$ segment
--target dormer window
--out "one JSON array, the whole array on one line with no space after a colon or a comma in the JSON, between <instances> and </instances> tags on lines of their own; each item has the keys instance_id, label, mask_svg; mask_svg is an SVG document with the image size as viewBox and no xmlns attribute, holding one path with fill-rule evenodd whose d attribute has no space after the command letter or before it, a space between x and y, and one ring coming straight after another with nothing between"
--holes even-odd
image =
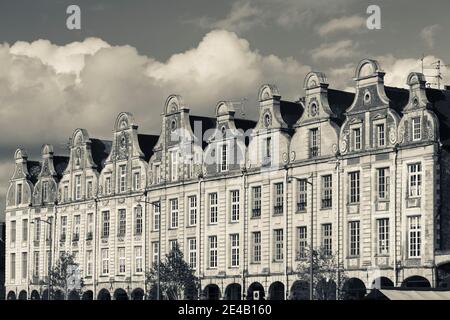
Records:
<instances>
[{"instance_id":1,"label":"dormer window","mask_svg":"<svg viewBox=\"0 0 450 320\"><path fill-rule=\"evenodd\" d=\"M140 183L141 185L140 179L141 181L140 176L140 172L135 172L133 175L133 182L134 190L139 190L140 188Z\"/></svg>"},{"instance_id":2,"label":"dormer window","mask_svg":"<svg viewBox=\"0 0 450 320\"><path fill-rule=\"evenodd\" d=\"M76 175L75 178L75 199L78 200L81 198L81 175Z\"/></svg>"},{"instance_id":3,"label":"dormer window","mask_svg":"<svg viewBox=\"0 0 450 320\"><path fill-rule=\"evenodd\" d=\"M360 150L361 150L361 129L359 128L354 128L353 130L352 128L353 143L353 147L355 151Z\"/></svg>"},{"instance_id":4,"label":"dormer window","mask_svg":"<svg viewBox=\"0 0 450 320\"><path fill-rule=\"evenodd\" d=\"M119 193L120 191L122 193L126 191L126 165L120 165L119 168Z\"/></svg>"},{"instance_id":5,"label":"dormer window","mask_svg":"<svg viewBox=\"0 0 450 320\"><path fill-rule=\"evenodd\" d=\"M105 194L110 194L111 192L111 177L106 177L105 182Z\"/></svg>"},{"instance_id":6,"label":"dormer window","mask_svg":"<svg viewBox=\"0 0 450 320\"><path fill-rule=\"evenodd\" d=\"M416 118L412 118L412 133L413 141L416 141L421 140L421 126L420 117L414 117Z\"/></svg>"},{"instance_id":7,"label":"dormer window","mask_svg":"<svg viewBox=\"0 0 450 320\"><path fill-rule=\"evenodd\" d=\"M314 129L310 129L309 141L310 145L310 157L313 158L319 156L318 136L318 128L312 128Z\"/></svg>"},{"instance_id":8,"label":"dormer window","mask_svg":"<svg viewBox=\"0 0 450 320\"><path fill-rule=\"evenodd\" d=\"M228 145L225 143L219 147L218 171L221 172L229 171L228 170Z\"/></svg>"},{"instance_id":9,"label":"dormer window","mask_svg":"<svg viewBox=\"0 0 450 320\"><path fill-rule=\"evenodd\" d=\"M272 145L271 137L267 137L264 141L263 157L262 161L262 165L264 166L271 165Z\"/></svg>"},{"instance_id":10,"label":"dormer window","mask_svg":"<svg viewBox=\"0 0 450 320\"><path fill-rule=\"evenodd\" d=\"M160 183L160 165L154 165L154 181L156 184Z\"/></svg>"},{"instance_id":11,"label":"dormer window","mask_svg":"<svg viewBox=\"0 0 450 320\"><path fill-rule=\"evenodd\" d=\"M16 189L16 204L18 205L22 204L22 183L18 183Z\"/></svg>"},{"instance_id":12,"label":"dormer window","mask_svg":"<svg viewBox=\"0 0 450 320\"><path fill-rule=\"evenodd\" d=\"M377 125L376 126L376 130L378 145L380 147L384 147L385 145L385 125L383 124L379 124Z\"/></svg>"},{"instance_id":13,"label":"dormer window","mask_svg":"<svg viewBox=\"0 0 450 320\"><path fill-rule=\"evenodd\" d=\"M63 201L66 202L67 202L69 197L68 192L69 194L68 185L64 185L63 190Z\"/></svg>"},{"instance_id":14,"label":"dormer window","mask_svg":"<svg viewBox=\"0 0 450 320\"><path fill-rule=\"evenodd\" d=\"M46 181L45 180L42 184L42 200L43 202L47 201L48 197L48 182Z\"/></svg>"},{"instance_id":15,"label":"dormer window","mask_svg":"<svg viewBox=\"0 0 450 320\"><path fill-rule=\"evenodd\" d=\"M172 151L170 152L171 164L171 181L175 181L178 180L178 155L177 151Z\"/></svg>"},{"instance_id":16,"label":"dormer window","mask_svg":"<svg viewBox=\"0 0 450 320\"><path fill-rule=\"evenodd\" d=\"M87 188L86 194L87 192L87 197L88 199L92 198L93 194L93 184L92 180L89 180L87 183L86 190Z\"/></svg>"}]
</instances>

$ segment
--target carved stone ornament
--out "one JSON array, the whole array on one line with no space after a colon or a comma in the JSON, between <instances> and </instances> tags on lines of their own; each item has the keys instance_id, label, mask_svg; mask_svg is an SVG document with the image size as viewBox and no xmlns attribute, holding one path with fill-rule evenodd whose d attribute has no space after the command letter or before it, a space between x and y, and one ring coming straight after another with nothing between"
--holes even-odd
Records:
<instances>
[{"instance_id":1,"label":"carved stone ornament","mask_svg":"<svg viewBox=\"0 0 450 320\"><path fill-rule=\"evenodd\" d=\"M335 154L339 153L338 152L338 148L337 144L333 144L332 147L332 152Z\"/></svg>"},{"instance_id":2,"label":"carved stone ornament","mask_svg":"<svg viewBox=\"0 0 450 320\"><path fill-rule=\"evenodd\" d=\"M290 161L294 161L296 159L296 155L295 151L291 151L290 156Z\"/></svg>"},{"instance_id":3,"label":"carved stone ornament","mask_svg":"<svg viewBox=\"0 0 450 320\"><path fill-rule=\"evenodd\" d=\"M284 163L288 163L289 159L288 155L286 152L282 154L282 159Z\"/></svg>"},{"instance_id":4,"label":"carved stone ornament","mask_svg":"<svg viewBox=\"0 0 450 320\"><path fill-rule=\"evenodd\" d=\"M434 140L435 137L433 125L431 121L429 120L425 123L427 123L427 133L428 139L433 140Z\"/></svg>"},{"instance_id":5,"label":"carved stone ornament","mask_svg":"<svg viewBox=\"0 0 450 320\"><path fill-rule=\"evenodd\" d=\"M389 131L389 140L392 145L394 145L397 141L397 134L396 130L394 126L390 126Z\"/></svg>"},{"instance_id":6,"label":"carved stone ornament","mask_svg":"<svg viewBox=\"0 0 450 320\"><path fill-rule=\"evenodd\" d=\"M399 143L403 143L404 142L405 134L405 124L406 123L402 122L399 127L398 134L398 141Z\"/></svg>"},{"instance_id":7,"label":"carved stone ornament","mask_svg":"<svg viewBox=\"0 0 450 320\"><path fill-rule=\"evenodd\" d=\"M122 132L119 138L119 146L117 154L117 160L123 160L128 158L128 150L129 138L127 133L123 132Z\"/></svg>"},{"instance_id":8,"label":"carved stone ornament","mask_svg":"<svg viewBox=\"0 0 450 320\"><path fill-rule=\"evenodd\" d=\"M270 112L266 112L264 115L264 125L266 128L270 126L272 123L271 115Z\"/></svg>"}]
</instances>

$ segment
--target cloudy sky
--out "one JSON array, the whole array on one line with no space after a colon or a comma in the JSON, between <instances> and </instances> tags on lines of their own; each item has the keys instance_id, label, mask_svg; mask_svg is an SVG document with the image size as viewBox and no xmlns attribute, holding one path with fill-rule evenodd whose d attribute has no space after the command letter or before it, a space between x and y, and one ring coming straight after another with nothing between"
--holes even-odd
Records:
<instances>
[{"instance_id":1,"label":"cloudy sky","mask_svg":"<svg viewBox=\"0 0 450 320\"><path fill-rule=\"evenodd\" d=\"M0 0L0 213L4 208L4 199L12 167L14 150L19 146L25 147L32 159L38 159L42 143L52 143L61 154L73 130L79 127L86 128L93 137L110 138L115 117L121 110L134 113L142 133L159 133L161 112L165 98L172 93L182 94L192 113L213 116L216 102L220 100L245 101L239 116L255 119L257 90L262 83L275 83L286 100L301 97L304 76L310 69L326 72L332 87L351 90L354 70L359 60L365 57L378 58L387 74L386 81L389 85L404 86L408 72L421 70L420 59L424 54L426 67L438 59L450 64L450 43L448 39L450 2L445 0L413 1L409 0L383 1L339 0L237 0L233 1L205 0L132 0L126 1ZM81 7L81 30L67 30L66 25L66 9L72 3ZM375 3L381 7L381 30L369 30L366 26L367 6ZM425 74L432 76L436 70L426 69Z\"/></svg>"}]
</instances>

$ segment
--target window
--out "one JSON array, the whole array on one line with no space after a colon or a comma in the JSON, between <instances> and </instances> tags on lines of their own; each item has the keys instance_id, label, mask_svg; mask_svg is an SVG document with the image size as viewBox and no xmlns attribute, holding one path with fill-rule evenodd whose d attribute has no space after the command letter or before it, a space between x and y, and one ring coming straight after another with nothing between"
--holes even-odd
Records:
<instances>
[{"instance_id":1,"label":"window","mask_svg":"<svg viewBox=\"0 0 450 320\"><path fill-rule=\"evenodd\" d=\"M212 268L217 268L217 236L210 236L208 237L209 249L209 267Z\"/></svg>"},{"instance_id":2,"label":"window","mask_svg":"<svg viewBox=\"0 0 450 320\"><path fill-rule=\"evenodd\" d=\"M360 222L358 221L353 221L349 222L349 252L350 256L359 256L360 252Z\"/></svg>"},{"instance_id":3,"label":"window","mask_svg":"<svg viewBox=\"0 0 450 320\"><path fill-rule=\"evenodd\" d=\"M20 183L18 183L16 187L16 205L18 205L22 204L22 184Z\"/></svg>"},{"instance_id":4,"label":"window","mask_svg":"<svg viewBox=\"0 0 450 320\"><path fill-rule=\"evenodd\" d=\"M93 213L88 213L87 216L87 221L86 232L87 230L86 236L86 240L92 240L93 238Z\"/></svg>"},{"instance_id":5,"label":"window","mask_svg":"<svg viewBox=\"0 0 450 320\"><path fill-rule=\"evenodd\" d=\"M377 170L377 191L378 199L382 199L383 200L388 199L389 191L389 168L380 168L378 169Z\"/></svg>"},{"instance_id":6,"label":"window","mask_svg":"<svg viewBox=\"0 0 450 320\"><path fill-rule=\"evenodd\" d=\"M22 279L26 279L27 277L28 270L27 264L28 266L28 259L27 252L23 252L22 255L22 269Z\"/></svg>"},{"instance_id":7,"label":"window","mask_svg":"<svg viewBox=\"0 0 450 320\"><path fill-rule=\"evenodd\" d=\"M301 227L297 227L297 260L298 260L306 258L307 238L307 227L305 226L299 226Z\"/></svg>"},{"instance_id":8,"label":"window","mask_svg":"<svg viewBox=\"0 0 450 320\"><path fill-rule=\"evenodd\" d=\"M360 150L361 148L361 130L360 128L356 128L352 130L353 136L353 144L354 150Z\"/></svg>"},{"instance_id":9,"label":"window","mask_svg":"<svg viewBox=\"0 0 450 320\"><path fill-rule=\"evenodd\" d=\"M39 242L40 241L41 229L41 221L37 219L37 220L34 221L34 240L35 242ZM64 220L63 218L65 218L67 224L67 217L62 217L62 228L64 227L63 220Z\"/></svg>"},{"instance_id":10,"label":"window","mask_svg":"<svg viewBox=\"0 0 450 320\"><path fill-rule=\"evenodd\" d=\"M284 192L283 183L276 183L274 186L274 192L275 196L274 203L274 213L275 215L279 214L283 214L283 200L284 196L283 194Z\"/></svg>"},{"instance_id":11,"label":"window","mask_svg":"<svg viewBox=\"0 0 450 320\"><path fill-rule=\"evenodd\" d=\"M189 211L189 225L191 226L195 226L197 221L197 198L194 194L194 196L190 196L188 197Z\"/></svg>"},{"instance_id":12,"label":"window","mask_svg":"<svg viewBox=\"0 0 450 320\"><path fill-rule=\"evenodd\" d=\"M90 199L92 198L93 194L93 183L92 181L88 181L87 184L87 198Z\"/></svg>"},{"instance_id":13,"label":"window","mask_svg":"<svg viewBox=\"0 0 450 320\"><path fill-rule=\"evenodd\" d=\"M381 147L385 146L385 125L383 124L379 124L377 125L376 126L376 131L378 143L378 146Z\"/></svg>"},{"instance_id":14,"label":"window","mask_svg":"<svg viewBox=\"0 0 450 320\"><path fill-rule=\"evenodd\" d=\"M107 248L102 248L101 251L102 265L101 263L102 269L102 275L108 275L109 273L109 249Z\"/></svg>"},{"instance_id":15,"label":"window","mask_svg":"<svg viewBox=\"0 0 450 320\"><path fill-rule=\"evenodd\" d=\"M307 206L307 179L302 179L298 180L298 194L297 211L302 211L306 210Z\"/></svg>"},{"instance_id":16,"label":"window","mask_svg":"<svg viewBox=\"0 0 450 320\"><path fill-rule=\"evenodd\" d=\"M23 242L27 242L28 240L28 219L23 219L22 222L22 240Z\"/></svg>"},{"instance_id":17,"label":"window","mask_svg":"<svg viewBox=\"0 0 450 320\"><path fill-rule=\"evenodd\" d=\"M272 149L271 144L272 146L271 141L271 137L267 137L266 140L265 157L270 160L271 156L271 147Z\"/></svg>"},{"instance_id":18,"label":"window","mask_svg":"<svg viewBox=\"0 0 450 320\"><path fill-rule=\"evenodd\" d=\"M210 193L209 196L209 210L210 220L210 224L216 224L218 221L218 197L217 193Z\"/></svg>"},{"instance_id":19,"label":"window","mask_svg":"<svg viewBox=\"0 0 450 320\"><path fill-rule=\"evenodd\" d=\"M152 260L154 264L157 263L158 263L159 257L159 242L152 242Z\"/></svg>"},{"instance_id":20,"label":"window","mask_svg":"<svg viewBox=\"0 0 450 320\"><path fill-rule=\"evenodd\" d=\"M111 194L111 177L106 177L105 182L105 194Z\"/></svg>"},{"instance_id":21,"label":"window","mask_svg":"<svg viewBox=\"0 0 450 320\"><path fill-rule=\"evenodd\" d=\"M143 230L142 210L142 207L139 205L134 208L134 215L135 217L134 222L135 220L134 227L134 234L137 235L141 235Z\"/></svg>"},{"instance_id":22,"label":"window","mask_svg":"<svg viewBox=\"0 0 450 320\"><path fill-rule=\"evenodd\" d=\"M119 209L118 212L118 236L120 237L124 237L126 233L126 210L124 209Z\"/></svg>"},{"instance_id":23,"label":"window","mask_svg":"<svg viewBox=\"0 0 450 320\"><path fill-rule=\"evenodd\" d=\"M274 260L277 261L282 261L283 259L283 229L277 229L275 230L274 231Z\"/></svg>"},{"instance_id":24,"label":"window","mask_svg":"<svg viewBox=\"0 0 450 320\"><path fill-rule=\"evenodd\" d=\"M153 204L152 202L153 212L153 229L154 231L158 231L160 227L160 212L161 214L160 206L160 202L154 202Z\"/></svg>"},{"instance_id":25,"label":"window","mask_svg":"<svg viewBox=\"0 0 450 320\"><path fill-rule=\"evenodd\" d=\"M388 218L384 218L382 219L377 219L377 228L378 240L377 245L378 243L378 249L377 251L379 255L385 255L389 254L389 220Z\"/></svg>"},{"instance_id":26,"label":"window","mask_svg":"<svg viewBox=\"0 0 450 320\"><path fill-rule=\"evenodd\" d=\"M140 180L140 172L135 172L133 175L133 184L134 190L139 190L140 188L141 181Z\"/></svg>"},{"instance_id":27,"label":"window","mask_svg":"<svg viewBox=\"0 0 450 320\"><path fill-rule=\"evenodd\" d=\"M110 229L110 212L108 211L103 211L102 214L102 236L103 238L107 238L109 237Z\"/></svg>"},{"instance_id":28,"label":"window","mask_svg":"<svg viewBox=\"0 0 450 320\"><path fill-rule=\"evenodd\" d=\"M92 276L93 262L93 252L92 250L88 250L86 253L86 276Z\"/></svg>"},{"instance_id":29,"label":"window","mask_svg":"<svg viewBox=\"0 0 450 320\"><path fill-rule=\"evenodd\" d=\"M324 209L333 207L332 206L332 176L330 175L325 175L327 176L322 176L322 208Z\"/></svg>"},{"instance_id":30,"label":"window","mask_svg":"<svg viewBox=\"0 0 450 320\"><path fill-rule=\"evenodd\" d=\"M119 168L119 193L120 191L122 193L126 191L126 165L120 165Z\"/></svg>"},{"instance_id":31,"label":"window","mask_svg":"<svg viewBox=\"0 0 450 320\"><path fill-rule=\"evenodd\" d=\"M353 204L355 203L359 203L360 199L360 171L356 171L354 172L349 173L349 192L350 190L349 197L349 203Z\"/></svg>"},{"instance_id":32,"label":"window","mask_svg":"<svg viewBox=\"0 0 450 320\"><path fill-rule=\"evenodd\" d=\"M260 263L261 261L261 232L257 231L259 232L252 232L252 242L253 246L252 253L252 262L255 263Z\"/></svg>"},{"instance_id":33,"label":"window","mask_svg":"<svg viewBox=\"0 0 450 320\"><path fill-rule=\"evenodd\" d=\"M160 165L155 165L154 168L154 179L156 180L154 180L156 184L160 183Z\"/></svg>"},{"instance_id":34,"label":"window","mask_svg":"<svg viewBox=\"0 0 450 320\"><path fill-rule=\"evenodd\" d=\"M257 187L252 187L252 218L260 217L261 215L261 186L255 186Z\"/></svg>"},{"instance_id":35,"label":"window","mask_svg":"<svg viewBox=\"0 0 450 320\"><path fill-rule=\"evenodd\" d=\"M178 199L171 199L170 202L170 226L172 229L177 228L178 228Z\"/></svg>"},{"instance_id":36,"label":"window","mask_svg":"<svg viewBox=\"0 0 450 320\"><path fill-rule=\"evenodd\" d=\"M413 139L411 140L416 141L421 139L421 126L420 117L414 117L416 118L412 118L412 126L413 136L412 134Z\"/></svg>"},{"instance_id":37,"label":"window","mask_svg":"<svg viewBox=\"0 0 450 320\"><path fill-rule=\"evenodd\" d=\"M309 136L310 152L310 156L311 158L319 156L318 134L318 128L314 128L309 130Z\"/></svg>"},{"instance_id":38,"label":"window","mask_svg":"<svg viewBox=\"0 0 450 320\"><path fill-rule=\"evenodd\" d=\"M332 224L323 224L322 227L322 245L325 255L330 256L332 255Z\"/></svg>"},{"instance_id":39,"label":"window","mask_svg":"<svg viewBox=\"0 0 450 320\"><path fill-rule=\"evenodd\" d=\"M33 254L33 275L34 277L38 277L39 275L39 252L35 251Z\"/></svg>"},{"instance_id":40,"label":"window","mask_svg":"<svg viewBox=\"0 0 450 320\"><path fill-rule=\"evenodd\" d=\"M223 143L219 148L220 152L219 152L218 171L220 172L224 172L228 171L228 145L225 143Z\"/></svg>"},{"instance_id":41,"label":"window","mask_svg":"<svg viewBox=\"0 0 450 320\"><path fill-rule=\"evenodd\" d=\"M67 202L69 199L69 195L68 197L69 192L68 185L64 185L63 190L63 198L64 202Z\"/></svg>"},{"instance_id":42,"label":"window","mask_svg":"<svg viewBox=\"0 0 450 320\"><path fill-rule=\"evenodd\" d=\"M408 224L409 230L408 234L409 252L409 258L419 258L421 255L421 233L420 216L410 216L412 217L408 217Z\"/></svg>"},{"instance_id":43,"label":"window","mask_svg":"<svg viewBox=\"0 0 450 320\"><path fill-rule=\"evenodd\" d=\"M170 152L171 158L171 181L176 181L178 178L178 155L177 151L172 151Z\"/></svg>"},{"instance_id":44,"label":"window","mask_svg":"<svg viewBox=\"0 0 450 320\"><path fill-rule=\"evenodd\" d=\"M74 218L73 232L73 236L72 241L77 241L79 240L80 228L80 219L81 221L80 215L75 215Z\"/></svg>"},{"instance_id":45,"label":"window","mask_svg":"<svg viewBox=\"0 0 450 320\"><path fill-rule=\"evenodd\" d=\"M196 238L191 238L189 239L188 240L188 251L189 263L189 267L194 270L196 269L197 251Z\"/></svg>"},{"instance_id":46,"label":"window","mask_svg":"<svg viewBox=\"0 0 450 320\"><path fill-rule=\"evenodd\" d=\"M46 181L45 180L42 184L42 201L45 202L48 200L48 182Z\"/></svg>"},{"instance_id":47,"label":"window","mask_svg":"<svg viewBox=\"0 0 450 320\"><path fill-rule=\"evenodd\" d=\"M421 196L421 182L422 172L421 163L417 163L413 164L409 164L408 167L408 175L409 197L417 197Z\"/></svg>"},{"instance_id":48,"label":"window","mask_svg":"<svg viewBox=\"0 0 450 320\"><path fill-rule=\"evenodd\" d=\"M64 242L66 240L67 226L67 216L62 216L61 219L60 240L62 242Z\"/></svg>"},{"instance_id":49,"label":"window","mask_svg":"<svg viewBox=\"0 0 450 320\"><path fill-rule=\"evenodd\" d=\"M48 217L48 224L46 224L45 229L46 227L45 231L47 244L49 244L50 241L52 236L52 225L53 227L52 221L53 217Z\"/></svg>"},{"instance_id":50,"label":"window","mask_svg":"<svg viewBox=\"0 0 450 320\"><path fill-rule=\"evenodd\" d=\"M142 246L136 246L135 249L135 272L138 273L142 273L143 271L143 263L142 250Z\"/></svg>"},{"instance_id":51,"label":"window","mask_svg":"<svg viewBox=\"0 0 450 320\"><path fill-rule=\"evenodd\" d=\"M173 240L169 240L169 247L171 251L175 250L178 244L178 241L175 239L171 239Z\"/></svg>"},{"instance_id":52,"label":"window","mask_svg":"<svg viewBox=\"0 0 450 320\"><path fill-rule=\"evenodd\" d=\"M75 178L75 199L77 200L81 199L81 175L76 175Z\"/></svg>"},{"instance_id":53,"label":"window","mask_svg":"<svg viewBox=\"0 0 450 320\"><path fill-rule=\"evenodd\" d=\"M46 269L47 271L50 267L51 269L51 255L50 250L47 250L46 253ZM74 257L75 259L75 256Z\"/></svg>"},{"instance_id":54,"label":"window","mask_svg":"<svg viewBox=\"0 0 450 320\"><path fill-rule=\"evenodd\" d=\"M11 253L10 258L10 277L11 281L14 281L16 277L16 255L15 253Z\"/></svg>"},{"instance_id":55,"label":"window","mask_svg":"<svg viewBox=\"0 0 450 320\"><path fill-rule=\"evenodd\" d=\"M14 244L16 241L16 222L15 220L10 222L11 223L10 226L10 240L11 244Z\"/></svg>"},{"instance_id":56,"label":"window","mask_svg":"<svg viewBox=\"0 0 450 320\"><path fill-rule=\"evenodd\" d=\"M235 267L239 266L239 234L231 234L230 237L230 245L231 253L230 251L231 259L231 267Z\"/></svg>"},{"instance_id":57,"label":"window","mask_svg":"<svg viewBox=\"0 0 450 320\"><path fill-rule=\"evenodd\" d=\"M231 222L235 222L239 221L239 190L235 190L231 191Z\"/></svg>"}]
</instances>

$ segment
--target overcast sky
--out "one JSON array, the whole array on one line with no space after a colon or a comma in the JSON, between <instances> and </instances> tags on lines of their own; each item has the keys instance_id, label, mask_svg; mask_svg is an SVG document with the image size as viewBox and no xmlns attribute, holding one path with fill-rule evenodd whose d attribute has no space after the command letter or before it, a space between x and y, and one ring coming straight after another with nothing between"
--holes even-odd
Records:
<instances>
[{"instance_id":1,"label":"overcast sky","mask_svg":"<svg viewBox=\"0 0 450 320\"><path fill-rule=\"evenodd\" d=\"M32 159L39 159L42 143L52 143L61 154L73 130L79 127L86 128L92 137L110 138L115 117L121 110L134 113L142 133L159 133L161 112L165 98L172 93L181 94L192 113L213 116L216 103L220 100L246 101L241 117L255 118L257 110L255 100L259 86L264 83L276 83L284 99L295 99L302 95L303 78L310 69L326 72L332 87L351 90L354 70L359 60L366 57L377 58L386 72L386 83L403 87L409 71L420 71L420 58L424 53L426 66L439 59L450 64L450 44L448 33L450 29L450 0L413 1L409 0L383 1L341 0L243 0L231 1L215 0L153 1L136 0L70 1L58 0L48 1L0 0L0 213L4 208L4 197L12 171L14 149L23 145ZM81 9L81 30L67 30L66 25L66 7L77 3ZM381 7L381 30L370 30L366 28L367 6L375 3ZM427 75L433 75L435 70L425 70Z\"/></svg>"}]
</instances>

